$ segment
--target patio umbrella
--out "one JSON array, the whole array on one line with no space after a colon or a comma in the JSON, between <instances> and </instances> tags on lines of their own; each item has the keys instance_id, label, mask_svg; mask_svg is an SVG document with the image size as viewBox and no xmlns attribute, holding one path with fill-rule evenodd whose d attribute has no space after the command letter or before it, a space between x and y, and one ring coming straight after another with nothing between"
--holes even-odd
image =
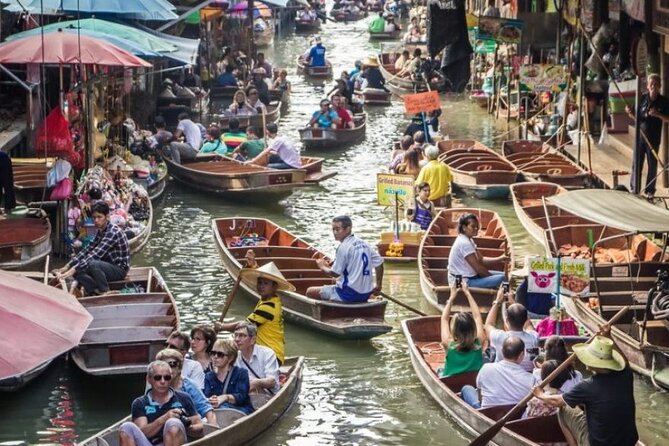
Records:
<instances>
[{"instance_id":1,"label":"patio umbrella","mask_svg":"<svg viewBox=\"0 0 669 446\"><path fill-rule=\"evenodd\" d=\"M270 8L266 5L262 3L258 2L254 2L255 7L253 12L254 18L261 16L266 18L271 17L272 13ZM246 17L248 9L247 3L238 3L229 9L229 15L235 17Z\"/></svg>"},{"instance_id":2,"label":"patio umbrella","mask_svg":"<svg viewBox=\"0 0 669 446\"><path fill-rule=\"evenodd\" d=\"M21 375L48 361L78 345L83 335L93 318L90 314L72 295L28 278L0 270L0 379Z\"/></svg>"},{"instance_id":3,"label":"patio umbrella","mask_svg":"<svg viewBox=\"0 0 669 446\"><path fill-rule=\"evenodd\" d=\"M161 20L166 21L179 17L172 11L176 8L166 0L51 0L1 0L9 5L6 9L13 12L21 12L24 8L36 14L60 11L73 13L96 14L106 14L141 20Z\"/></svg>"},{"instance_id":4,"label":"patio umbrella","mask_svg":"<svg viewBox=\"0 0 669 446\"><path fill-rule=\"evenodd\" d=\"M118 47L98 39L86 36L61 32L56 32L46 35L44 39L41 34L29 36L0 44L0 63L13 64L45 63L50 64L91 64L111 66L136 67L152 67L149 63Z\"/></svg>"}]
</instances>

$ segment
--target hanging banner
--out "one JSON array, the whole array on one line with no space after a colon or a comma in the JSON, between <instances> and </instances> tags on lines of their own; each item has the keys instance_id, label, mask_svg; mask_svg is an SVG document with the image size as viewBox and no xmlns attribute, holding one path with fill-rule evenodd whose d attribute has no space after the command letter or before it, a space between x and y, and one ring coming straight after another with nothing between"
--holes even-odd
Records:
<instances>
[{"instance_id":1,"label":"hanging banner","mask_svg":"<svg viewBox=\"0 0 669 446\"><path fill-rule=\"evenodd\" d=\"M590 260L586 259L561 258L560 291L561 295L582 297L588 295L590 291ZM557 293L557 258L533 257L529 258L528 292L533 293Z\"/></svg>"},{"instance_id":2,"label":"hanging banner","mask_svg":"<svg viewBox=\"0 0 669 446\"><path fill-rule=\"evenodd\" d=\"M401 175L377 173L377 201L380 206L394 206L397 198L401 208L410 201L414 196L414 178L410 175Z\"/></svg>"},{"instance_id":3,"label":"hanging banner","mask_svg":"<svg viewBox=\"0 0 669 446\"><path fill-rule=\"evenodd\" d=\"M545 64L532 64L528 65L524 65L519 68L520 82L528 91L545 91L558 92L563 90L566 86L567 76L563 65Z\"/></svg>"},{"instance_id":4,"label":"hanging banner","mask_svg":"<svg viewBox=\"0 0 669 446\"><path fill-rule=\"evenodd\" d=\"M493 40L497 42L516 44L520 43L522 35L523 20L509 19L494 17L481 16L479 19L479 24L477 34L477 39L484 40Z\"/></svg>"},{"instance_id":5,"label":"hanging banner","mask_svg":"<svg viewBox=\"0 0 669 446\"><path fill-rule=\"evenodd\" d=\"M438 92L436 91L425 92L403 96L404 101L405 113L411 115L422 112L430 112L441 108Z\"/></svg>"}]
</instances>

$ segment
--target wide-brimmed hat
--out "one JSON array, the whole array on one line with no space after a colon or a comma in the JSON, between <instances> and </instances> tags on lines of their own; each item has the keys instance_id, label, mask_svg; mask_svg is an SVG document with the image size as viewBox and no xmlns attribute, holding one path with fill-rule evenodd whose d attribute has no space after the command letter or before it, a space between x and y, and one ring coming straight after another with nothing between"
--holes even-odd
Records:
<instances>
[{"instance_id":1,"label":"wide-brimmed hat","mask_svg":"<svg viewBox=\"0 0 669 446\"><path fill-rule=\"evenodd\" d=\"M240 275L245 284L251 287L255 288L258 278L264 278L275 282L278 286L278 291L295 291L295 287L285 279L285 278L274 263L275 262L270 262L258 268L245 268L240 271Z\"/></svg>"},{"instance_id":2,"label":"wide-brimmed hat","mask_svg":"<svg viewBox=\"0 0 669 446\"><path fill-rule=\"evenodd\" d=\"M368 57L364 63L363 66L368 67L379 67L379 64L377 58L373 57Z\"/></svg>"},{"instance_id":3,"label":"wide-brimmed hat","mask_svg":"<svg viewBox=\"0 0 669 446\"><path fill-rule=\"evenodd\" d=\"M625 367L625 360L619 352L613 349L613 340L602 336L595 336L592 342L588 344L582 343L573 345L572 349L580 361L587 366L595 368L606 369L617 371L622 371Z\"/></svg>"}]
</instances>

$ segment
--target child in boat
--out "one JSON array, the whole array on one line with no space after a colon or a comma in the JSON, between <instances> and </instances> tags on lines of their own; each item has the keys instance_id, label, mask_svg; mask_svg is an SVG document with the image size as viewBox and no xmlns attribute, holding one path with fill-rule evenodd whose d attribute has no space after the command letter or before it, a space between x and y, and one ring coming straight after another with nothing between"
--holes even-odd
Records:
<instances>
[{"instance_id":1,"label":"child in boat","mask_svg":"<svg viewBox=\"0 0 669 446\"><path fill-rule=\"evenodd\" d=\"M558 412L558 407L553 407L541 400L535 397L530 400L527 404L527 407L523 415L523 418L525 418L551 415ZM568 380L570 376L568 370L565 370L544 387L544 393L551 395L557 395L563 393L560 389ZM542 381L552 373L561 364L556 360L552 359L544 362L541 367L541 379Z\"/></svg>"},{"instance_id":2,"label":"child in boat","mask_svg":"<svg viewBox=\"0 0 669 446\"><path fill-rule=\"evenodd\" d=\"M434 216L434 204L429 200L430 190L430 185L426 182L421 182L416 186L417 194L413 202L413 206L410 204L406 211L408 217L410 221L419 224L422 230L427 230Z\"/></svg>"}]
</instances>

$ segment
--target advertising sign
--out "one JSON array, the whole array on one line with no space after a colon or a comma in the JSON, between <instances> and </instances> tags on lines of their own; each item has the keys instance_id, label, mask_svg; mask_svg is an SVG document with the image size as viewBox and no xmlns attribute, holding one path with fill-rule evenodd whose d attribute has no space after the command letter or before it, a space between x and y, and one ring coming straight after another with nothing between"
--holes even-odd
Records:
<instances>
[{"instance_id":1,"label":"advertising sign","mask_svg":"<svg viewBox=\"0 0 669 446\"><path fill-rule=\"evenodd\" d=\"M429 91L426 92L408 95L403 97L404 101L405 113L411 115L422 112L430 112L441 108L438 92L436 91Z\"/></svg>"},{"instance_id":2,"label":"advertising sign","mask_svg":"<svg viewBox=\"0 0 669 446\"><path fill-rule=\"evenodd\" d=\"M396 199L400 202L400 206L405 206L414 196L414 178L410 175L401 175L377 173L377 200L379 205L384 206L388 206L395 205Z\"/></svg>"},{"instance_id":3,"label":"advertising sign","mask_svg":"<svg viewBox=\"0 0 669 446\"><path fill-rule=\"evenodd\" d=\"M521 40L523 23L522 20L509 19L494 17L481 16L479 19L479 24L477 38L483 40L492 40L505 43L519 44Z\"/></svg>"},{"instance_id":4,"label":"advertising sign","mask_svg":"<svg viewBox=\"0 0 669 446\"><path fill-rule=\"evenodd\" d=\"M530 64L519 67L520 82L530 91L550 91L555 92L560 91L566 86L567 76L563 65L543 64Z\"/></svg>"},{"instance_id":5,"label":"advertising sign","mask_svg":"<svg viewBox=\"0 0 669 446\"><path fill-rule=\"evenodd\" d=\"M586 259L580 259L562 258L560 262L561 264L560 285L560 294L568 296L584 296L589 294L590 276L590 260ZM531 257L529 261L528 292L533 293L546 293L548 294L557 292L557 258Z\"/></svg>"}]
</instances>

